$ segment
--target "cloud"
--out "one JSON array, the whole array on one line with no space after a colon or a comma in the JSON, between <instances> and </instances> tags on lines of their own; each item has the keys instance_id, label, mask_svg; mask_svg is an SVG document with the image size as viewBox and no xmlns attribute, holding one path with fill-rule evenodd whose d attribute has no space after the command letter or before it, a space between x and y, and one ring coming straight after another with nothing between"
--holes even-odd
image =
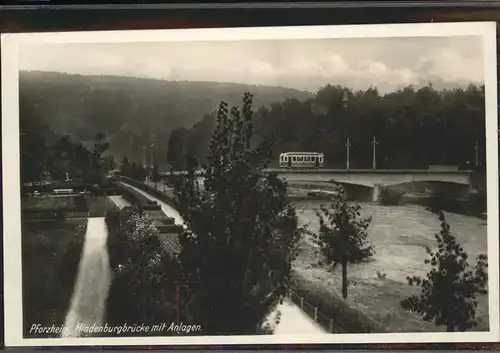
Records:
<instances>
[{"instance_id":1,"label":"cloud","mask_svg":"<svg viewBox=\"0 0 500 353\"><path fill-rule=\"evenodd\" d=\"M365 89L370 86L377 86L381 92L394 90L410 84L418 84L429 81L451 86L467 82L482 83L484 79L484 69L480 37L417 37L413 38L282 40L264 41L140 43L57 44L22 46L19 65L22 70L56 71L85 74L106 74L178 80L218 81L268 85L278 85L314 91L327 84L341 84L357 89Z\"/></svg>"},{"instance_id":2,"label":"cloud","mask_svg":"<svg viewBox=\"0 0 500 353\"><path fill-rule=\"evenodd\" d=\"M420 60L420 68L417 70L420 74L443 79L443 80L451 82L456 81L465 81L478 82L484 75L484 68L481 60L478 60L477 55L460 55L460 53L450 48L440 48L423 56Z\"/></svg>"}]
</instances>

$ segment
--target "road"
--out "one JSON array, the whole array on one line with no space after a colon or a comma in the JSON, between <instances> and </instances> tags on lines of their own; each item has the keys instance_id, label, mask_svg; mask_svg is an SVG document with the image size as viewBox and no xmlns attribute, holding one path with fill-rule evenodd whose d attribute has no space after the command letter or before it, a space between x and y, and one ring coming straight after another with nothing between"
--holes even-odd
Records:
<instances>
[{"instance_id":1,"label":"road","mask_svg":"<svg viewBox=\"0 0 500 353\"><path fill-rule=\"evenodd\" d=\"M111 271L106 244L107 238L107 230L104 217L88 218L85 241L81 258L75 286L70 306L65 322L66 331L63 331L62 337L78 337L82 336L77 327L79 324L90 325L94 324L102 326L106 310L106 303L111 281Z\"/></svg>"},{"instance_id":2,"label":"road","mask_svg":"<svg viewBox=\"0 0 500 353\"><path fill-rule=\"evenodd\" d=\"M280 318L278 323L274 328L274 335L306 334L326 334L327 332L317 323L303 312L299 307L289 300L284 300L269 316L267 320L271 325L278 312L280 313Z\"/></svg>"}]
</instances>

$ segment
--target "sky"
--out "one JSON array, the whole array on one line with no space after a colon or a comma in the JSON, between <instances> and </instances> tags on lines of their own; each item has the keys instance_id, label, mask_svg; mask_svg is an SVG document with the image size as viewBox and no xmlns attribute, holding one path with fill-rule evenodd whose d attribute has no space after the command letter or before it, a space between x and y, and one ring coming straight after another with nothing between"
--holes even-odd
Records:
<instances>
[{"instance_id":1,"label":"sky","mask_svg":"<svg viewBox=\"0 0 500 353\"><path fill-rule=\"evenodd\" d=\"M19 69L25 71L51 71L81 74L104 74L184 81L213 81L289 87L313 92L327 84L341 84L357 90L375 86L382 92L390 92L410 84L419 85L431 82L436 88L451 88L471 84L482 84L484 80L484 68L481 37L442 37L326 39L228 41L115 43L87 43L27 45L20 48Z\"/></svg>"}]
</instances>

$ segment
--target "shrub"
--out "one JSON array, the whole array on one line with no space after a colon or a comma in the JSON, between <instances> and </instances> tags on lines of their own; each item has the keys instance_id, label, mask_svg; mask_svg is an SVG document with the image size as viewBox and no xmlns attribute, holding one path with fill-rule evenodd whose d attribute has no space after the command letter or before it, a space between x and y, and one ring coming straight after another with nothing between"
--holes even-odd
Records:
<instances>
[{"instance_id":1,"label":"shrub","mask_svg":"<svg viewBox=\"0 0 500 353\"><path fill-rule=\"evenodd\" d=\"M467 261L468 256L452 234L449 226L442 211L437 211L441 224L441 232L435 235L438 247L437 251L433 252L427 247L428 258L424 260L426 264L430 264L432 266L425 279L415 276L407 278L410 285L414 284L420 287L420 294L411 296L401 302L402 307L406 310L418 313L427 321L433 321L438 326L445 325L448 332L457 331L464 331L477 325L475 318L477 303L476 298L478 294L486 294L487 278L487 255L478 255L475 269L471 269Z\"/></svg>"},{"instance_id":2,"label":"shrub","mask_svg":"<svg viewBox=\"0 0 500 353\"><path fill-rule=\"evenodd\" d=\"M136 208L128 207L118 211L109 211L106 220L110 235L108 243L112 268L115 273L108 300L107 314L110 322L116 324L127 322L143 322L147 324L156 324L174 320L175 296L174 281L178 276L178 268L176 260L163 251L158 238L158 231L149 217Z\"/></svg>"}]
</instances>

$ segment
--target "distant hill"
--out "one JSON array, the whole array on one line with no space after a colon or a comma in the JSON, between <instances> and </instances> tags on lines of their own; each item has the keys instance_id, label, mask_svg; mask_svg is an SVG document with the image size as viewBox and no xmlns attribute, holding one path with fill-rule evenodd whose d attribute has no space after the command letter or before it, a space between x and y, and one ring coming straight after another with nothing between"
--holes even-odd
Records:
<instances>
[{"instance_id":1,"label":"distant hill","mask_svg":"<svg viewBox=\"0 0 500 353\"><path fill-rule=\"evenodd\" d=\"M49 139L55 135L70 135L84 143L89 142L100 132L108 136L111 146L109 153L118 159L125 155L134 160L143 161L143 146L153 144L155 159L162 164L166 161L169 136L172 130L183 127L189 128L203 119L204 115L216 109L222 99L231 105L240 104L243 94L248 91L254 95L254 108L291 98L303 100L313 97L311 93L287 88L211 82L170 81L116 76L89 76L47 72L20 72L20 109L21 129L39 127L46 131Z\"/></svg>"}]
</instances>

